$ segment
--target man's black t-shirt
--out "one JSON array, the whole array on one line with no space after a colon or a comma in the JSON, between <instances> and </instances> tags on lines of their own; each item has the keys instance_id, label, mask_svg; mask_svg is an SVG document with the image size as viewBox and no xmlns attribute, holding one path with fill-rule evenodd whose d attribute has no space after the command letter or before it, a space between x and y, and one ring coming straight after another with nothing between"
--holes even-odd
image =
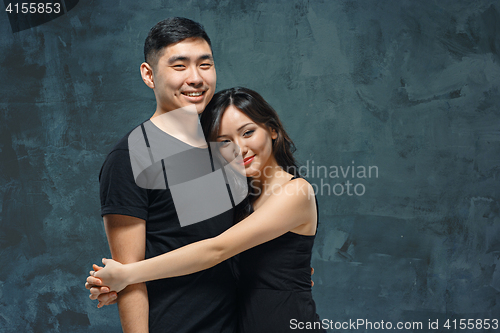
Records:
<instances>
[{"instance_id":1,"label":"man's black t-shirt","mask_svg":"<svg viewBox=\"0 0 500 333\"><path fill-rule=\"evenodd\" d=\"M132 131L117 143L108 155L102 167L99 178L100 182L101 214L118 214L136 217L146 221L146 258L150 258L170 251L191 243L219 235L233 225L233 209L201 222L181 227L172 196L168 186L168 175L165 175L165 189L146 189L137 185L135 179L129 151L129 137ZM236 325L235 306L236 284L230 261L225 261L214 267L203 271L185 276L147 282L149 302L149 325L151 333L162 332L188 333L213 332L234 333ZM143 132L145 125L150 133L156 131L153 140L148 142L148 146L170 145L168 147L181 151L191 147L179 140L165 133L148 121L142 125ZM194 152L204 154L204 149L194 148Z\"/></svg>"}]
</instances>

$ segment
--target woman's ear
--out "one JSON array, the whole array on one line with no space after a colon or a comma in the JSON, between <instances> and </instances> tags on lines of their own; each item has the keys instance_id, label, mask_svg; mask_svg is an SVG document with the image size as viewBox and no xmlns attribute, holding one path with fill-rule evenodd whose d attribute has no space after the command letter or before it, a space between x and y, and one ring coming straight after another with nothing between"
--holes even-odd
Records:
<instances>
[{"instance_id":1,"label":"woman's ear","mask_svg":"<svg viewBox=\"0 0 500 333\"><path fill-rule=\"evenodd\" d=\"M275 129L271 128L271 137L273 140L277 139L278 135L277 131Z\"/></svg>"}]
</instances>

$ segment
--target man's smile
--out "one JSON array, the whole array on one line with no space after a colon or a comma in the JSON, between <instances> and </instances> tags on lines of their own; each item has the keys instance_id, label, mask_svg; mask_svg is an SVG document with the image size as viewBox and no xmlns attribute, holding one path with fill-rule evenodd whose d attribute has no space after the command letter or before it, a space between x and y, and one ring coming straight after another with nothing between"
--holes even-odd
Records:
<instances>
[{"instance_id":1,"label":"man's smile","mask_svg":"<svg viewBox=\"0 0 500 333\"><path fill-rule=\"evenodd\" d=\"M204 91L197 91L193 92L180 92L184 95L191 97L197 97L202 95L206 92Z\"/></svg>"}]
</instances>

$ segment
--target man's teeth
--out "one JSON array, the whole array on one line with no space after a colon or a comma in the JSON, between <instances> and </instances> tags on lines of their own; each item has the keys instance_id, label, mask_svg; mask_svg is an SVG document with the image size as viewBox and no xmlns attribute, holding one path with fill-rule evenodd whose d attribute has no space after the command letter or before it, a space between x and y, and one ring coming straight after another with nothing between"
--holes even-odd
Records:
<instances>
[{"instance_id":1,"label":"man's teeth","mask_svg":"<svg viewBox=\"0 0 500 333\"><path fill-rule=\"evenodd\" d=\"M183 93L188 96L193 97L201 96L204 93L202 92L195 92L191 93Z\"/></svg>"}]
</instances>

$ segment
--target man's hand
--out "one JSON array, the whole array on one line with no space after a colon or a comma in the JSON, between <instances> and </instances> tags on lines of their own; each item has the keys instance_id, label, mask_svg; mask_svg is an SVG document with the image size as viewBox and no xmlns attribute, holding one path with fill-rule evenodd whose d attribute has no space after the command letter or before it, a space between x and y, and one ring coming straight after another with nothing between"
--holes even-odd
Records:
<instances>
[{"instance_id":1,"label":"man's hand","mask_svg":"<svg viewBox=\"0 0 500 333\"><path fill-rule=\"evenodd\" d=\"M99 308L104 307L102 306L114 304L117 302L117 296L118 296L116 292L111 292L107 286L102 286L102 283L100 279L93 276L93 273L102 269L103 268L93 263L93 271L90 271L90 275L87 279L85 286L90 292L89 298L92 300L98 300L99 302L97 306Z\"/></svg>"}]
</instances>

